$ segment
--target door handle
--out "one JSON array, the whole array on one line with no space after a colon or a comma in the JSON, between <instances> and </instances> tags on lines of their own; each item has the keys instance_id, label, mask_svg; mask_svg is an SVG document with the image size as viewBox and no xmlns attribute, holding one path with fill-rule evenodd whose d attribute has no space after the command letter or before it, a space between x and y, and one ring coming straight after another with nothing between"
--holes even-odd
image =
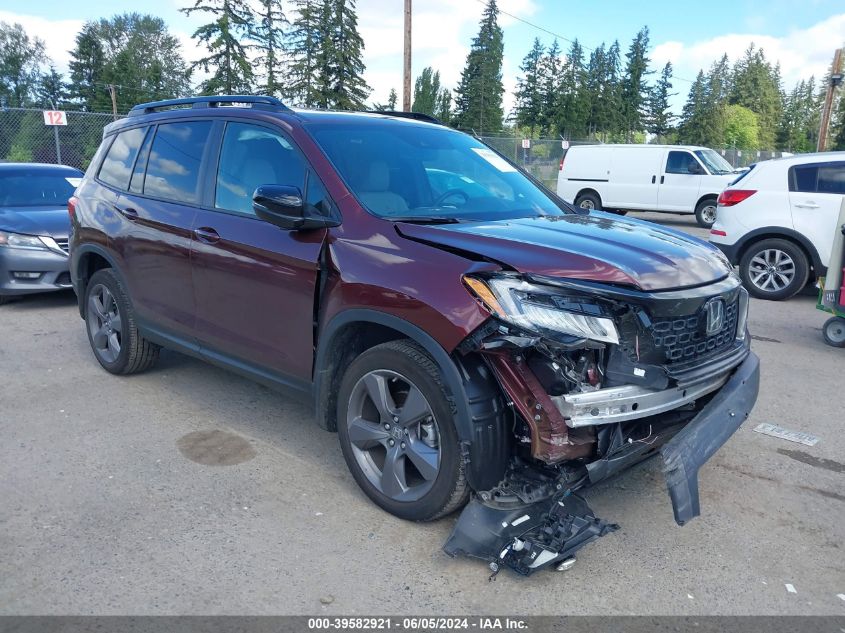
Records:
<instances>
[{"instance_id":1,"label":"door handle","mask_svg":"<svg viewBox=\"0 0 845 633\"><path fill-rule=\"evenodd\" d=\"M137 210L131 207L127 207L123 208L113 204L115 210L122 215L130 219L137 219L139 216Z\"/></svg>"},{"instance_id":2,"label":"door handle","mask_svg":"<svg viewBox=\"0 0 845 633\"><path fill-rule=\"evenodd\" d=\"M801 208L814 209L819 208L820 205L817 204L811 201L809 201L805 203L796 203L795 206Z\"/></svg>"},{"instance_id":3,"label":"door handle","mask_svg":"<svg viewBox=\"0 0 845 633\"><path fill-rule=\"evenodd\" d=\"M210 244L216 243L220 240L220 236L213 228L207 227L201 227L194 230L194 234L199 241Z\"/></svg>"},{"instance_id":4,"label":"door handle","mask_svg":"<svg viewBox=\"0 0 845 633\"><path fill-rule=\"evenodd\" d=\"M657 176L653 175L651 181L652 184L655 184L656 182L656 177Z\"/></svg>"},{"instance_id":5,"label":"door handle","mask_svg":"<svg viewBox=\"0 0 845 633\"><path fill-rule=\"evenodd\" d=\"M660 184L664 184L665 176L666 175L661 175L660 182Z\"/></svg>"}]
</instances>

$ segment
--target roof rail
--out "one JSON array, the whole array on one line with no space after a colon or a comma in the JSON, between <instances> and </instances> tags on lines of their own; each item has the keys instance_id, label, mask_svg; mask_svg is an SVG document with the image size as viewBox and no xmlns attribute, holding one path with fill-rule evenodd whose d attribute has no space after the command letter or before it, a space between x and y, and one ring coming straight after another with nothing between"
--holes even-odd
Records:
<instances>
[{"instance_id":1,"label":"roof rail","mask_svg":"<svg viewBox=\"0 0 845 633\"><path fill-rule=\"evenodd\" d=\"M138 104L129 111L128 116L138 116L152 113L158 110L183 106L189 106L193 108L213 108L225 104L250 104L254 107L279 111L288 111L289 109L284 103L275 97L258 95L227 95L223 96L204 96L172 99Z\"/></svg>"},{"instance_id":2,"label":"roof rail","mask_svg":"<svg viewBox=\"0 0 845 633\"><path fill-rule=\"evenodd\" d=\"M397 111L389 110L366 110L367 113L403 118L427 122L439 125L445 125L442 121L435 117L427 114L416 112Z\"/></svg>"}]
</instances>

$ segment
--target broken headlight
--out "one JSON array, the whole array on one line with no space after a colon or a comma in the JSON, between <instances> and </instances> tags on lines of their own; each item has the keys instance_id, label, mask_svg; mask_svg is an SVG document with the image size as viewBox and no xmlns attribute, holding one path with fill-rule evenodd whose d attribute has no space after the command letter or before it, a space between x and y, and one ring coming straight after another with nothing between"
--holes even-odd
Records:
<instances>
[{"instance_id":1,"label":"broken headlight","mask_svg":"<svg viewBox=\"0 0 845 633\"><path fill-rule=\"evenodd\" d=\"M464 276L464 282L489 310L504 321L533 332L548 330L586 339L615 344L619 344L619 335L612 319L607 317L599 306L556 293L553 288L533 284L512 275L496 275L488 277Z\"/></svg>"}]
</instances>

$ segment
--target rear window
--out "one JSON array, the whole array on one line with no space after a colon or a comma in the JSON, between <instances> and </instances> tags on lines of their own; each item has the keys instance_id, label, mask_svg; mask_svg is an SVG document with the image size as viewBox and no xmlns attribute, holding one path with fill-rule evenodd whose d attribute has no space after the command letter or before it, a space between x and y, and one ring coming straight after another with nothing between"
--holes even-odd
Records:
<instances>
[{"instance_id":1,"label":"rear window","mask_svg":"<svg viewBox=\"0 0 845 633\"><path fill-rule=\"evenodd\" d=\"M59 172L47 173L17 169L10 173L0 171L0 207L31 207L64 206L72 195L82 176L81 172L66 170Z\"/></svg>"},{"instance_id":2,"label":"rear window","mask_svg":"<svg viewBox=\"0 0 845 633\"><path fill-rule=\"evenodd\" d=\"M135 128L118 133L111 145L102 163L98 176L101 181L122 190L127 190L132 170L140 147L146 133L147 128Z\"/></svg>"},{"instance_id":3,"label":"rear window","mask_svg":"<svg viewBox=\"0 0 845 633\"><path fill-rule=\"evenodd\" d=\"M212 125L211 121L191 121L193 122L168 123L159 125L151 146L143 189L144 194L183 203L196 204L200 201L199 183L202 158Z\"/></svg>"},{"instance_id":4,"label":"rear window","mask_svg":"<svg viewBox=\"0 0 845 633\"><path fill-rule=\"evenodd\" d=\"M833 162L794 166L789 169L789 190L795 192L820 193L845 194L845 162Z\"/></svg>"}]
</instances>

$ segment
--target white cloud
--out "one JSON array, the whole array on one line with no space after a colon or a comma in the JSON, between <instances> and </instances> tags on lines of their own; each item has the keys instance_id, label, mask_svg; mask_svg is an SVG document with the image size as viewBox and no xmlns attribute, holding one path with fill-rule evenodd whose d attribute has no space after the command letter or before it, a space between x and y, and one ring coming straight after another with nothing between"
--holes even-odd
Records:
<instances>
[{"instance_id":1,"label":"white cloud","mask_svg":"<svg viewBox=\"0 0 845 633\"><path fill-rule=\"evenodd\" d=\"M710 39L687 44L677 41L664 42L653 49L651 56L654 67L659 69L668 61L672 62L675 76L693 80L700 69L706 70L726 52L732 63L738 59L752 42L759 48L764 49L767 59L773 63L780 63L784 86L789 91L797 81L813 75L818 80L826 73L832 60L833 50L845 42L845 12L828 18L808 28L793 30L780 38L753 32L721 35ZM674 90L680 93L675 99L682 104L690 87L689 83L675 79Z\"/></svg>"},{"instance_id":2,"label":"white cloud","mask_svg":"<svg viewBox=\"0 0 845 633\"><path fill-rule=\"evenodd\" d=\"M0 10L0 20L9 24L20 23L30 37L37 37L44 40L47 54L55 64L58 71L66 74L69 58L69 51L73 49L75 44L75 37L83 24L83 20L74 19L64 20L52 20L38 16L18 14Z\"/></svg>"}]
</instances>

